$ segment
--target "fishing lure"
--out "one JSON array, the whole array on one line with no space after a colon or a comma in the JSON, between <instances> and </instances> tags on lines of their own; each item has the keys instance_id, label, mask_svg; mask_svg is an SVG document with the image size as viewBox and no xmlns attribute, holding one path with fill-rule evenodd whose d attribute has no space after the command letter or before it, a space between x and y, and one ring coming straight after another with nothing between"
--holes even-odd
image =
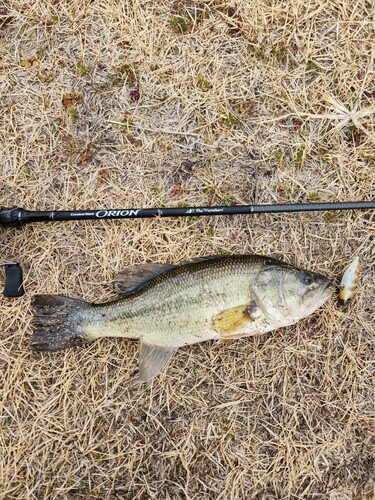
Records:
<instances>
[{"instance_id":1,"label":"fishing lure","mask_svg":"<svg viewBox=\"0 0 375 500\"><path fill-rule=\"evenodd\" d=\"M360 270L360 260L357 255L347 268L341 280L339 297L341 302L345 304L355 296Z\"/></svg>"}]
</instances>

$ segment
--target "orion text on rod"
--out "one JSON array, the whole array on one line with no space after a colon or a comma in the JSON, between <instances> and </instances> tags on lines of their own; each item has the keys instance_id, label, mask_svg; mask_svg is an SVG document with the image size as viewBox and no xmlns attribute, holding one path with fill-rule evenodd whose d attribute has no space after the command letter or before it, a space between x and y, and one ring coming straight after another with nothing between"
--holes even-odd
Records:
<instances>
[{"instance_id":1,"label":"orion text on rod","mask_svg":"<svg viewBox=\"0 0 375 500\"><path fill-rule=\"evenodd\" d=\"M101 210L95 213L96 217L100 218L109 217L126 217L135 216L138 214L139 210Z\"/></svg>"}]
</instances>

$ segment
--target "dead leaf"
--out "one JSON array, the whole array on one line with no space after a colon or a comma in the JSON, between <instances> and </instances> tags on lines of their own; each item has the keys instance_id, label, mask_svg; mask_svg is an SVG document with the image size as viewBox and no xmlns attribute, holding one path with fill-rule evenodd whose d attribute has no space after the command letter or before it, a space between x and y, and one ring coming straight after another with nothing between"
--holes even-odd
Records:
<instances>
[{"instance_id":1,"label":"dead leaf","mask_svg":"<svg viewBox=\"0 0 375 500\"><path fill-rule=\"evenodd\" d=\"M82 103L83 101L81 94L74 92L65 94L64 95L62 99L62 103L65 109L67 109Z\"/></svg>"},{"instance_id":2,"label":"dead leaf","mask_svg":"<svg viewBox=\"0 0 375 500\"><path fill-rule=\"evenodd\" d=\"M186 186L179 185L175 185L170 189L169 194L168 192L170 198L173 198L182 197L190 192L190 188Z\"/></svg>"}]
</instances>

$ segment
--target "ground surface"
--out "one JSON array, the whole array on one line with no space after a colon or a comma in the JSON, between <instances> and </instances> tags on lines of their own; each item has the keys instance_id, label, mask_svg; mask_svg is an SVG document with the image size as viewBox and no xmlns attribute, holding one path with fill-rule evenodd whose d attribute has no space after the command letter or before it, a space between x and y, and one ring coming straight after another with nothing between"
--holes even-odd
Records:
<instances>
[{"instance_id":1,"label":"ground surface","mask_svg":"<svg viewBox=\"0 0 375 500\"><path fill-rule=\"evenodd\" d=\"M375 444L374 215L367 212L299 215L36 225L0 233L1 261L16 259L24 264L26 295L21 299L1 299L0 356L0 470L1 498L95 498L338 499L374 498L374 450ZM68 209L373 199L375 192L374 156L375 122L373 3L368 1L305 2L301 0L253 2L182 1L8 1L0 3L1 174L0 206L18 205L30 209ZM335 299L300 324L262 337L223 343L207 343L182 349L150 387L136 384L137 342L108 338L79 350L44 355L30 352L30 296L35 293L62 293L92 301L112 299L112 277L129 263L181 261L203 255L246 252L272 255L303 267L339 277L357 251L363 261L358 297L347 309L338 309Z\"/></svg>"}]
</instances>

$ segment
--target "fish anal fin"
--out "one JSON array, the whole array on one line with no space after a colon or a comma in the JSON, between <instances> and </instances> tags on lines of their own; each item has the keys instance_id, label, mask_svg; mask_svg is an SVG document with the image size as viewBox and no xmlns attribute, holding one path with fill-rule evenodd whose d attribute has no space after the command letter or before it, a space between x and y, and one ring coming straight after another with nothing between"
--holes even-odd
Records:
<instances>
[{"instance_id":1,"label":"fish anal fin","mask_svg":"<svg viewBox=\"0 0 375 500\"><path fill-rule=\"evenodd\" d=\"M250 334L238 332L255 321L258 316L258 309L254 301L253 303L238 306L224 310L213 317L212 324L213 329L220 333L221 338L239 338Z\"/></svg>"},{"instance_id":2,"label":"fish anal fin","mask_svg":"<svg viewBox=\"0 0 375 500\"><path fill-rule=\"evenodd\" d=\"M148 382L158 374L162 369L166 365L173 354L177 349L175 348L161 347L146 343L141 341L140 345L139 362L139 380L142 382Z\"/></svg>"},{"instance_id":3,"label":"fish anal fin","mask_svg":"<svg viewBox=\"0 0 375 500\"><path fill-rule=\"evenodd\" d=\"M139 264L127 266L124 270L115 277L113 283L113 290L119 295L126 295L156 276L174 267L172 264L148 263L144 264Z\"/></svg>"}]
</instances>

